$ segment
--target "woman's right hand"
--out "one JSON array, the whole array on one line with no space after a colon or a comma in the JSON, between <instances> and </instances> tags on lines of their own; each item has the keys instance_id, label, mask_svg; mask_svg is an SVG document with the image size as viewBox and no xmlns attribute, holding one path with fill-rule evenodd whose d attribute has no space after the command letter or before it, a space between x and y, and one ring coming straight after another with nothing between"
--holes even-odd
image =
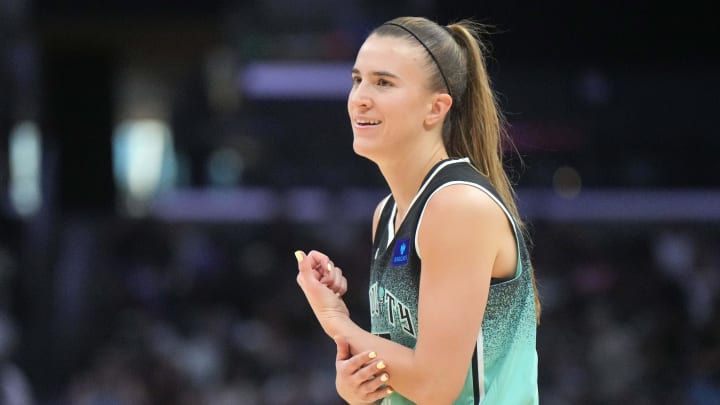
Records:
<instances>
[{"instance_id":1,"label":"woman's right hand","mask_svg":"<svg viewBox=\"0 0 720 405\"><path fill-rule=\"evenodd\" d=\"M335 291L323 281L324 277L323 273L329 270L327 257L318 252L314 251L307 255L303 252L299 250L295 252L295 256L298 262L298 273L296 279L308 301L315 315L325 332L330 336L338 334L337 328L341 327L344 322L349 320L349 311L340 295L345 290ZM340 278L344 281L344 276Z\"/></svg>"},{"instance_id":2,"label":"woman's right hand","mask_svg":"<svg viewBox=\"0 0 720 405\"><path fill-rule=\"evenodd\" d=\"M377 357L375 352L365 351L352 356L348 342L341 335L334 338L337 346L336 369L336 387L338 394L351 405L372 404L390 395L394 390L388 385L389 375L384 371L385 363Z\"/></svg>"}]
</instances>

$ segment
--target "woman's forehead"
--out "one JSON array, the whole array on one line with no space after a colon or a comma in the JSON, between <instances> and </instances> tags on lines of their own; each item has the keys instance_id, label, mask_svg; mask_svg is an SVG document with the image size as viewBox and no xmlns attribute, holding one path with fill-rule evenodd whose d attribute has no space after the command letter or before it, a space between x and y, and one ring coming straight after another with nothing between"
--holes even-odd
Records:
<instances>
[{"instance_id":1,"label":"woman's forehead","mask_svg":"<svg viewBox=\"0 0 720 405\"><path fill-rule=\"evenodd\" d=\"M405 38L373 34L365 40L358 53L355 63L370 62L392 64L408 64L416 65L420 62L422 62L423 50L419 45L415 45Z\"/></svg>"}]
</instances>

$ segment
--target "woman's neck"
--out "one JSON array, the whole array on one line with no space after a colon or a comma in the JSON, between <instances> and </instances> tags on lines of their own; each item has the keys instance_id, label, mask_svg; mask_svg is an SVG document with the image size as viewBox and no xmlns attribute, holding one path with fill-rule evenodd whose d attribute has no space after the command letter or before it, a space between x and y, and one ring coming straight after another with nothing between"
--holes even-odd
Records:
<instances>
[{"instance_id":1,"label":"woman's neck","mask_svg":"<svg viewBox=\"0 0 720 405\"><path fill-rule=\"evenodd\" d=\"M439 162L449 157L443 146L438 146L431 154L418 154L408 155L403 158L393 160L379 165L381 171L390 189L398 209L397 214L397 225L401 223L420 187L422 182L430 170Z\"/></svg>"}]
</instances>

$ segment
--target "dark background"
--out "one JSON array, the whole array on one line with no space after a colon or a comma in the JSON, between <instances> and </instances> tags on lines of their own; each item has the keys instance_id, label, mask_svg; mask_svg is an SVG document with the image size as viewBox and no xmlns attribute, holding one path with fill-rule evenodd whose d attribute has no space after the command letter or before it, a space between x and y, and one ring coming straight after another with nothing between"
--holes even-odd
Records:
<instances>
[{"instance_id":1,"label":"dark background","mask_svg":"<svg viewBox=\"0 0 720 405\"><path fill-rule=\"evenodd\" d=\"M353 154L343 95L265 96L250 92L244 74L254 63L350 64L367 33L375 26L398 15L423 15L443 23L470 16L491 25L489 69L518 154L508 153L508 163L534 243L533 256L544 309L538 340L542 404L713 404L720 398L720 312L716 310L720 288L720 219L718 101L718 25L708 5L699 3L609 2L330 1L45 1L0 0L0 366L0 404L334 404L334 344L323 335L295 283L293 250L324 250L344 269L351 283L347 301L357 323L367 323L366 285L371 211L386 189L375 166ZM168 126L179 167L175 180L139 199L115 178L113 139L122 123L150 119ZM11 159L13 133L23 123L34 123L41 138L40 207L28 213L12 198L16 176ZM330 77L310 83L322 90L336 83Z\"/></svg>"}]
</instances>

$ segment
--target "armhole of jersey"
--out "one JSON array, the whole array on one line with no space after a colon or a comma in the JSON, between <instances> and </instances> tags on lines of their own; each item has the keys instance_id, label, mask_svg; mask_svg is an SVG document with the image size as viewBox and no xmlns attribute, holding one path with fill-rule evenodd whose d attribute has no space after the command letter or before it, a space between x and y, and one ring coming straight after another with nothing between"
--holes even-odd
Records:
<instances>
[{"instance_id":1,"label":"armhole of jersey","mask_svg":"<svg viewBox=\"0 0 720 405\"><path fill-rule=\"evenodd\" d=\"M514 237L516 242L517 260L515 275L511 278L502 281L510 281L516 278L521 274L522 268L521 250L519 229L514 218L501 201L488 189L478 184L464 181L451 181L440 186L428 197L421 211L415 233L415 238L414 242L415 246L415 251L419 258L422 260L419 242L419 229L421 225L426 206L435 193L448 186L453 185L462 184L474 187L482 191L487 195L502 209L512 226Z\"/></svg>"}]
</instances>

